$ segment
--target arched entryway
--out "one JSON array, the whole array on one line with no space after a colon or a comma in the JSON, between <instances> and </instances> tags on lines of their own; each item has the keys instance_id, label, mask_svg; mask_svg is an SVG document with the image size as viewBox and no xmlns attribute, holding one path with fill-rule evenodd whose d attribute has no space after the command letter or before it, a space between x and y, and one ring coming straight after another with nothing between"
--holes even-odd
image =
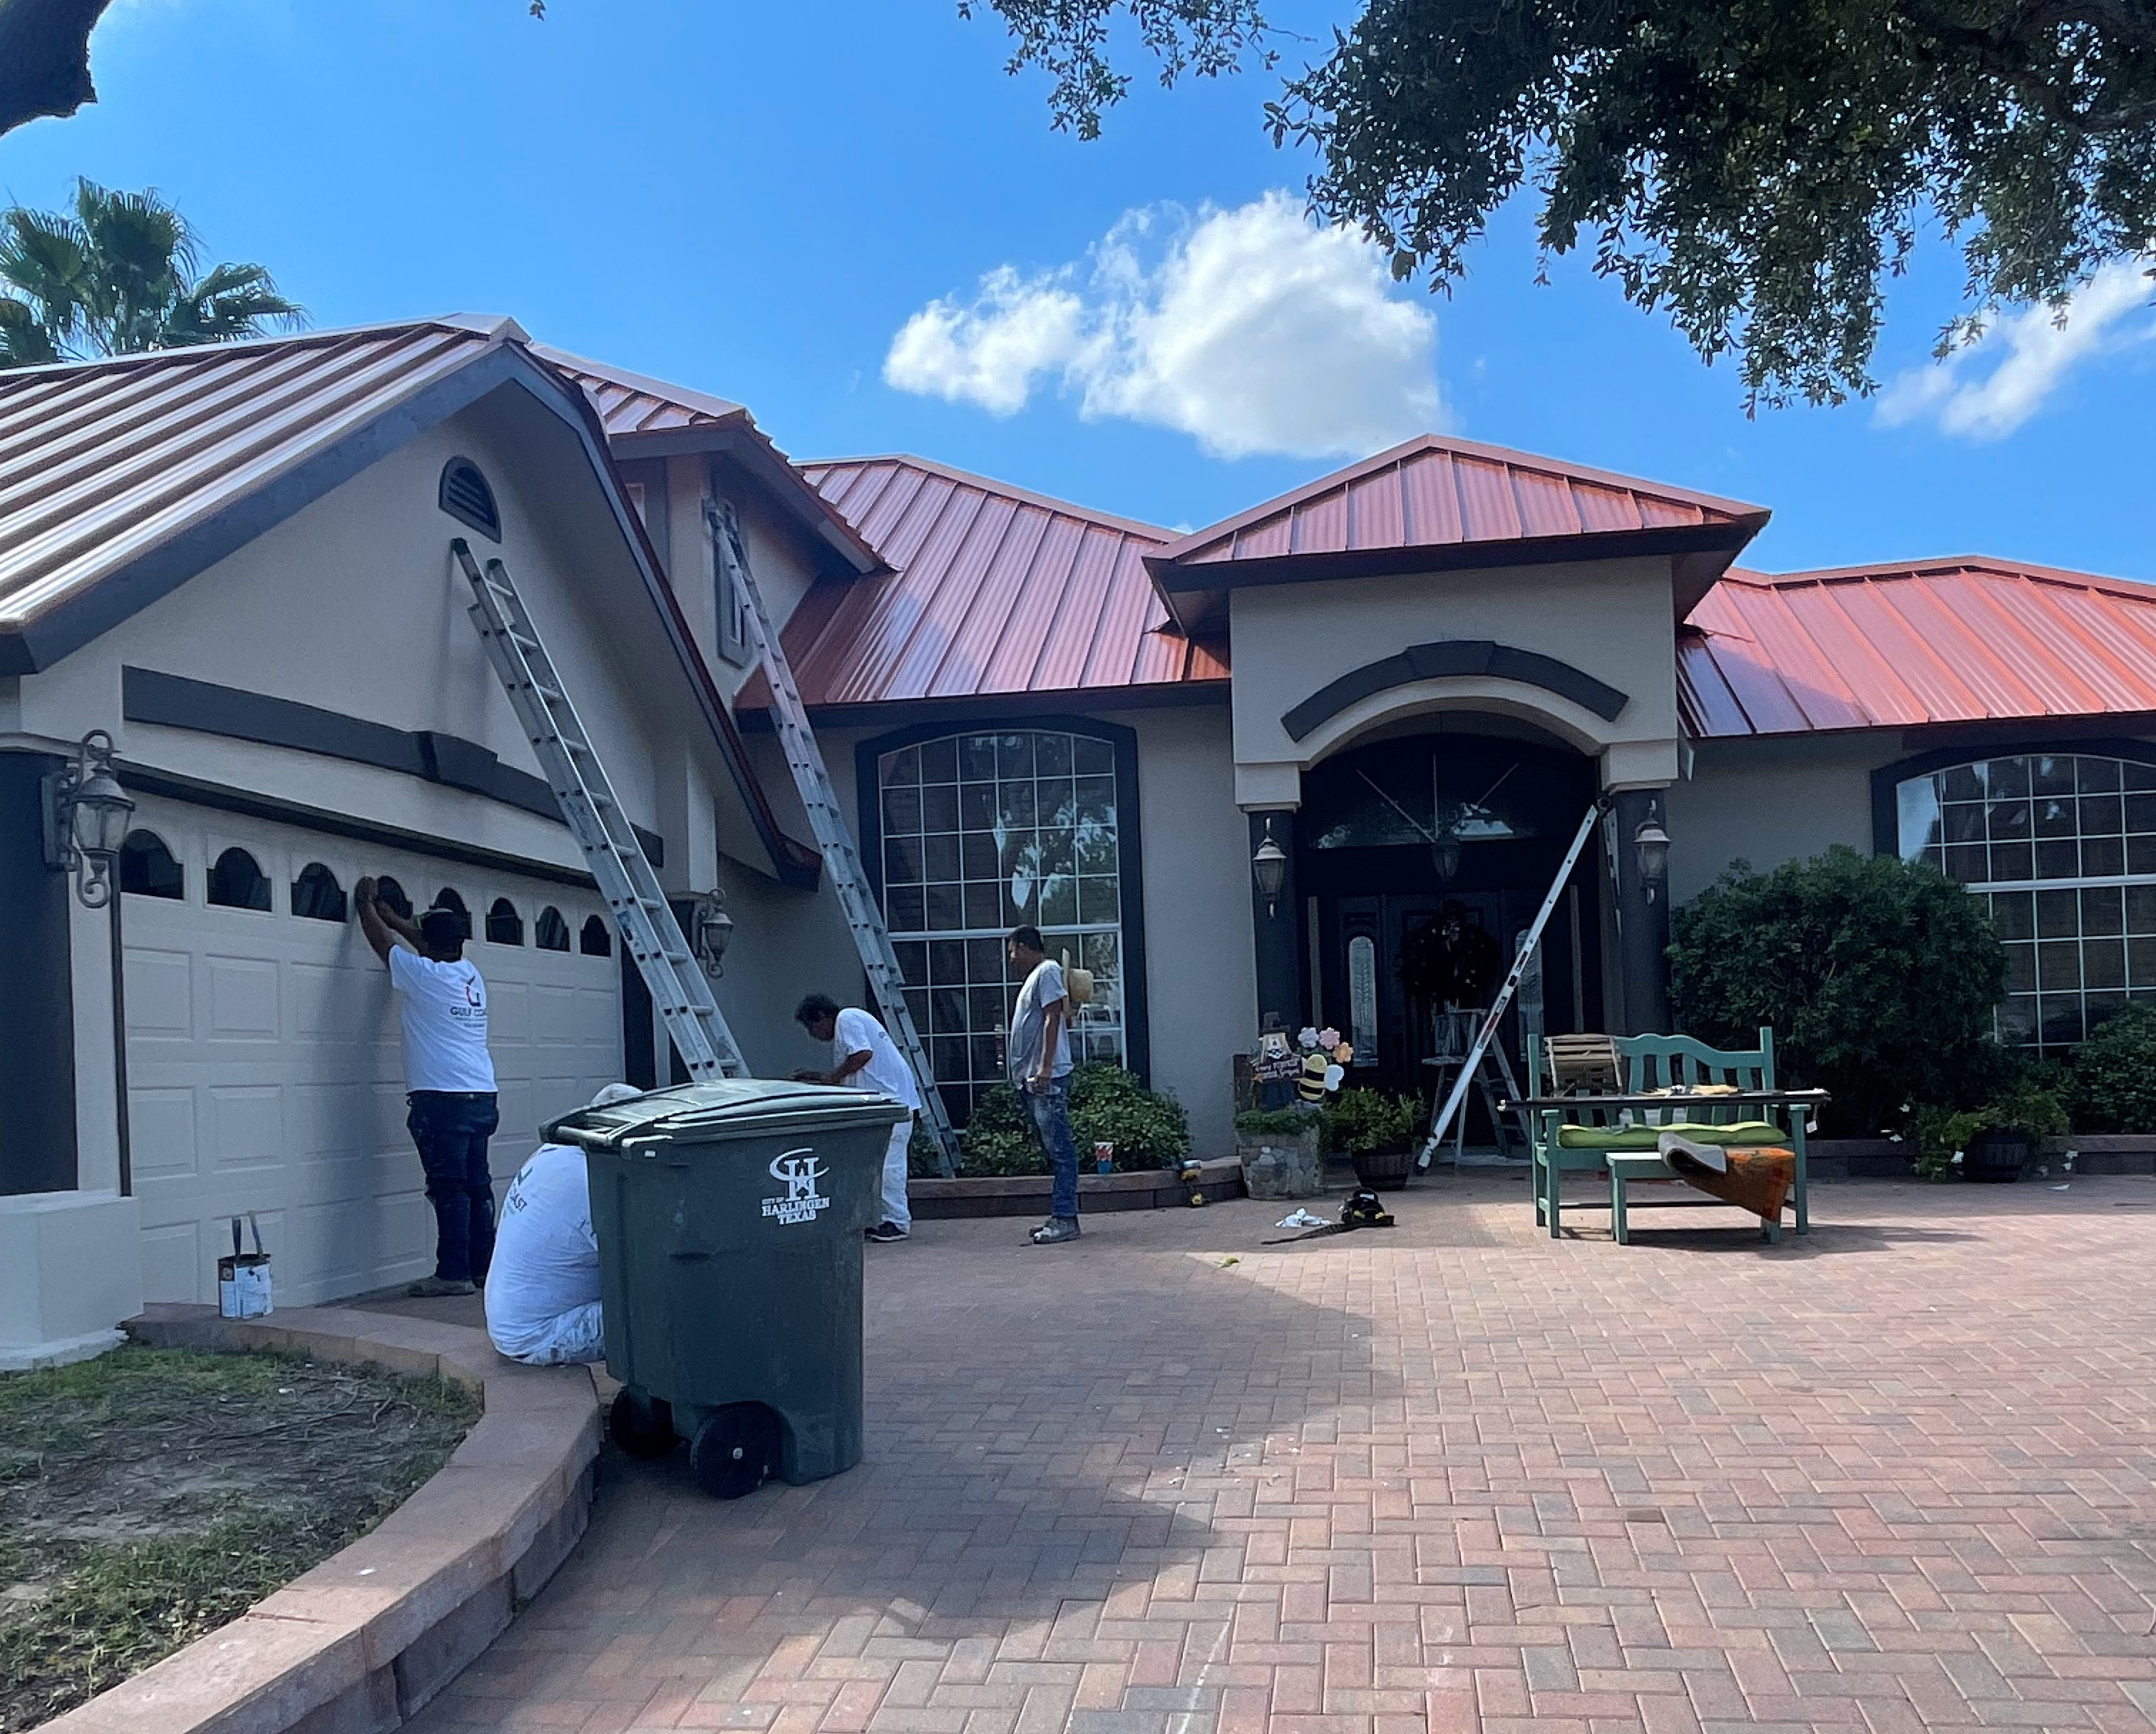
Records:
<instances>
[{"instance_id":1,"label":"arched entryway","mask_svg":"<svg viewBox=\"0 0 2156 1734\"><path fill-rule=\"evenodd\" d=\"M1301 804L1293 817L1294 879L1308 956L1304 965L1313 1013L1349 1034L1358 1050L1352 1082L1428 1096L1436 1072L1427 1062L1440 1040L1435 1018L1448 1004L1486 1005L1546 894L1598 786L1594 762L1553 736L1512 718L1455 713L1407 721L1333 754L1303 773ZM1599 852L1589 851L1577 865L1545 932L1538 996L1531 989L1507 1015L1502 1039L1517 1063L1523 1016L1548 1031L1603 1028Z\"/></svg>"}]
</instances>

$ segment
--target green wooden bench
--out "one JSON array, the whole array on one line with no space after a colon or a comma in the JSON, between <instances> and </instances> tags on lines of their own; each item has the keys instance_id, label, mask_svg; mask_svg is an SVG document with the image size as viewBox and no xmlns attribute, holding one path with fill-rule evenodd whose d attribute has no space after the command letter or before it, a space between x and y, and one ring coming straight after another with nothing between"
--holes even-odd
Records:
<instances>
[{"instance_id":1,"label":"green wooden bench","mask_svg":"<svg viewBox=\"0 0 2156 1734\"><path fill-rule=\"evenodd\" d=\"M1661 1131L1677 1128L1697 1141L1741 1146L1785 1145L1794 1152L1794 1172L1790 1197L1798 1234L1809 1233L1805 1135L1806 1107L1769 1108L1717 1103L1712 1096L1672 1102L1667 1108L1633 1107L1625 1124L1618 1111L1584 1096L1576 1106L1541 1110L1531 1116L1530 1153L1537 1222L1555 1238L1561 1233L1562 1179L1566 1172L1595 1172L1609 1175L1613 1231L1620 1244L1628 1239L1625 1189L1632 1180L1678 1178L1656 1152ZM1755 1091L1776 1090L1772 1029L1761 1027L1759 1047L1752 1050L1717 1050L1686 1035L1645 1034L1614 1039L1626 1095L1711 1084ZM1528 1096L1543 1095L1543 1056L1530 1050ZM1764 1226L1765 1239L1779 1239L1779 1220Z\"/></svg>"}]
</instances>

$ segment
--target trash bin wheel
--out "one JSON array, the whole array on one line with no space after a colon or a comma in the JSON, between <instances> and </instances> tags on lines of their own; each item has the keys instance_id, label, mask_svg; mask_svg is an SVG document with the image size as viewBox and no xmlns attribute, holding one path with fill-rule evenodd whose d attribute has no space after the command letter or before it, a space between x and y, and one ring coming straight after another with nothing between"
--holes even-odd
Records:
<instances>
[{"instance_id":1,"label":"trash bin wheel","mask_svg":"<svg viewBox=\"0 0 2156 1734\"><path fill-rule=\"evenodd\" d=\"M737 1403L715 1409L699 1426L690 1444L690 1470L705 1492L721 1500L735 1500L755 1490L776 1468L780 1448L780 1428L773 1412L759 1403Z\"/></svg>"},{"instance_id":2,"label":"trash bin wheel","mask_svg":"<svg viewBox=\"0 0 2156 1734\"><path fill-rule=\"evenodd\" d=\"M674 1449L676 1440L670 1404L630 1387L619 1392L609 1410L608 1432L613 1441L632 1457L649 1460L666 1457Z\"/></svg>"}]
</instances>

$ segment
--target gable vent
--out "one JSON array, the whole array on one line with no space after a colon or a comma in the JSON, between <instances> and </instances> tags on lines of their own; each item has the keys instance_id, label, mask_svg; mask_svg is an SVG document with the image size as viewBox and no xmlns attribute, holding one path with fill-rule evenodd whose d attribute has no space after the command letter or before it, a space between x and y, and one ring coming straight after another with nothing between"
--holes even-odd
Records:
<instances>
[{"instance_id":1,"label":"gable vent","mask_svg":"<svg viewBox=\"0 0 2156 1734\"><path fill-rule=\"evenodd\" d=\"M501 541L500 516L491 488L479 469L467 459L455 458L446 464L440 478L439 501L441 509L495 542Z\"/></svg>"}]
</instances>

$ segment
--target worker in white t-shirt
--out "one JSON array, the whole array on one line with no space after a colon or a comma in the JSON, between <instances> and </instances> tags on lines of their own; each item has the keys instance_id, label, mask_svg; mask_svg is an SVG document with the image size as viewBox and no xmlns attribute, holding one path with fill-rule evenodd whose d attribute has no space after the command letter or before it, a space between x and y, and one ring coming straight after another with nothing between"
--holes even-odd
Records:
<instances>
[{"instance_id":1,"label":"worker in white t-shirt","mask_svg":"<svg viewBox=\"0 0 2156 1734\"><path fill-rule=\"evenodd\" d=\"M588 1162L581 1147L550 1143L541 1145L513 1178L503 1198L494 1253L485 1285L485 1321L490 1339L501 1355L532 1366L598 1362L604 1355L598 1243L592 1220ZM643 1093L624 1083L608 1084L592 1099L591 1107L603 1107Z\"/></svg>"},{"instance_id":2,"label":"worker in white t-shirt","mask_svg":"<svg viewBox=\"0 0 2156 1734\"><path fill-rule=\"evenodd\" d=\"M921 1107L918 1085L911 1070L880 1023L865 1010L842 1007L826 995L807 995L797 1008L795 1018L815 1040L831 1044L833 1064L829 1070L798 1072L795 1079L867 1090L888 1096L912 1111L892 1130L883 1166L881 1188L882 1219L865 1234L870 1242L895 1242L908 1238L911 1219L907 1200L907 1157L914 1119Z\"/></svg>"},{"instance_id":3,"label":"worker in white t-shirt","mask_svg":"<svg viewBox=\"0 0 2156 1734\"><path fill-rule=\"evenodd\" d=\"M467 1295L485 1280L495 1238L494 1203L487 1143L500 1125L495 1079L487 1045L487 994L479 972L463 955L466 917L454 907L430 907L415 924L377 899L377 880L363 876L355 885L353 900L362 932L388 970L398 997L409 1131L418 1152L438 1226L434 1275L408 1285L414 1296Z\"/></svg>"}]
</instances>

